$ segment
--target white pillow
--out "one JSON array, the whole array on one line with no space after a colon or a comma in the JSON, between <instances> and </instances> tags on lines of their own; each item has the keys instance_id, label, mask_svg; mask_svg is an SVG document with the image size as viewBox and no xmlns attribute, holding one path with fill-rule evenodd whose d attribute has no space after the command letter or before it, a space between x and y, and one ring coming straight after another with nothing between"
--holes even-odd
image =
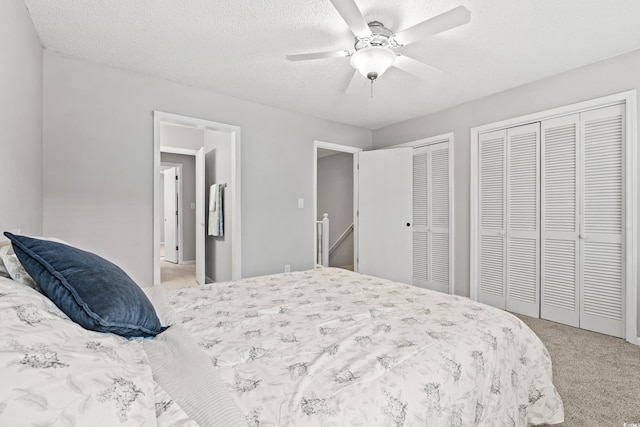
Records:
<instances>
[{"instance_id":1,"label":"white pillow","mask_svg":"<svg viewBox=\"0 0 640 427\"><path fill-rule=\"evenodd\" d=\"M0 241L0 277L5 277L10 278L19 283L26 285L39 292L42 292L41 289L32 277L28 274L15 254L10 240ZM66 244L66 242L60 239L35 236L30 236L34 238L56 242Z\"/></svg>"},{"instance_id":2,"label":"white pillow","mask_svg":"<svg viewBox=\"0 0 640 427\"><path fill-rule=\"evenodd\" d=\"M4 268L7 272L10 278L17 282L30 287L35 290L41 292L40 288L30 275L26 271L15 254L13 252L11 244L7 245L3 244L0 248L0 259L2 262Z\"/></svg>"},{"instance_id":3,"label":"white pillow","mask_svg":"<svg viewBox=\"0 0 640 427\"><path fill-rule=\"evenodd\" d=\"M0 261L0 277L9 278L11 278L10 274L9 274L4 265L4 263L1 258Z\"/></svg>"},{"instance_id":4,"label":"white pillow","mask_svg":"<svg viewBox=\"0 0 640 427\"><path fill-rule=\"evenodd\" d=\"M11 278L11 277L2 260L2 258L0 255L0 277ZM4 241L0 241L0 253L5 246L7 246L11 247L11 242L8 240Z\"/></svg>"}]
</instances>

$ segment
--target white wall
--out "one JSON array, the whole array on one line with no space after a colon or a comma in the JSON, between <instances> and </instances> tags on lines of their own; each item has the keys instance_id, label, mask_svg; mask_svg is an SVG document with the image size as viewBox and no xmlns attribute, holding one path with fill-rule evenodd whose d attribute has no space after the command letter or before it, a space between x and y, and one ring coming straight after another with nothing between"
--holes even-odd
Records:
<instances>
[{"instance_id":1,"label":"white wall","mask_svg":"<svg viewBox=\"0 0 640 427\"><path fill-rule=\"evenodd\" d=\"M454 131L455 141L453 149L454 160L455 240L454 266L455 270L455 290L457 294L469 296L470 236L470 128L507 119L629 90L640 88L640 49L627 54L551 77L440 112L376 130L373 134L373 143L375 148L379 148ZM640 317L638 323L640 329Z\"/></svg>"},{"instance_id":2,"label":"white wall","mask_svg":"<svg viewBox=\"0 0 640 427\"><path fill-rule=\"evenodd\" d=\"M195 202L195 156L169 153L161 153L161 163L182 164L182 199L180 201L182 212L182 245L183 261L187 262L196 260L196 245L195 241L196 225L196 210L191 208L191 204Z\"/></svg>"},{"instance_id":3,"label":"white wall","mask_svg":"<svg viewBox=\"0 0 640 427\"><path fill-rule=\"evenodd\" d=\"M339 153L318 159L317 172L317 219L322 220L324 212L329 214L330 224L329 228L330 246L334 244L341 235L353 222L353 206L354 202L353 181L353 153ZM329 266L338 266L354 265L354 233L351 233L334 251L329 258Z\"/></svg>"},{"instance_id":4,"label":"white wall","mask_svg":"<svg viewBox=\"0 0 640 427\"><path fill-rule=\"evenodd\" d=\"M223 222L224 236L211 236L207 234L205 238L206 246L205 252L206 266L205 270L206 276L215 282L232 280L232 247L234 240L232 232L232 207L230 203L230 194L232 182L232 164L231 151L232 137L231 133L218 131L206 130L204 138L205 142L205 196L207 209L210 203L209 194L209 189L212 184L221 183L226 183L227 187L223 191ZM206 229L208 234L208 224Z\"/></svg>"},{"instance_id":5,"label":"white wall","mask_svg":"<svg viewBox=\"0 0 640 427\"><path fill-rule=\"evenodd\" d=\"M198 150L203 147L204 141L204 131L202 130L188 127L165 123L160 124L160 143L161 149L164 147L185 149L192 150Z\"/></svg>"},{"instance_id":6,"label":"white wall","mask_svg":"<svg viewBox=\"0 0 640 427\"><path fill-rule=\"evenodd\" d=\"M313 140L323 140L370 150L371 146L371 131L242 100L144 75L68 58L46 50L44 56L44 232L70 241L117 263L142 286L152 285L153 205L153 111L157 110L235 125L241 128L242 188L242 277L282 271L285 264L290 264L293 270L313 268L313 224L315 213L311 211ZM306 198L306 209L297 209L297 198Z\"/></svg>"},{"instance_id":7,"label":"white wall","mask_svg":"<svg viewBox=\"0 0 640 427\"><path fill-rule=\"evenodd\" d=\"M23 1L3 1L0 7L0 179L2 185L2 202L0 212L0 232L19 228L23 234L42 235L42 143L43 51L27 10Z\"/></svg>"}]
</instances>

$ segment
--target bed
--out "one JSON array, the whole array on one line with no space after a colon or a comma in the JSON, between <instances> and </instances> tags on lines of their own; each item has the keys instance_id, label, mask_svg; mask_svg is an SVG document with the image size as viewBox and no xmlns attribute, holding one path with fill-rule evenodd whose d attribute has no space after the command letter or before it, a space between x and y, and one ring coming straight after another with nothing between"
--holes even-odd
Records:
<instances>
[{"instance_id":1,"label":"bed","mask_svg":"<svg viewBox=\"0 0 640 427\"><path fill-rule=\"evenodd\" d=\"M127 338L113 333L88 330L72 320L43 293L11 278L0 278L0 425L95 425L98 419L101 425L342 426L522 426L563 422L563 404L552 382L551 360L543 344L527 326L510 314L459 296L447 295L334 268L325 268L280 274L165 292L159 286L145 290L163 327L151 338Z\"/></svg>"}]
</instances>

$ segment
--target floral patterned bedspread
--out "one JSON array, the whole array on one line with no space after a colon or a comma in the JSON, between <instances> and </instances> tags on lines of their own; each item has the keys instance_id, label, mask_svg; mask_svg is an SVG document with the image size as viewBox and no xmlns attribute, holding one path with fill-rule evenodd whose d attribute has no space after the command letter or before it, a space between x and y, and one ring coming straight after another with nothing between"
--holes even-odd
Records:
<instances>
[{"instance_id":1,"label":"floral patterned bedspread","mask_svg":"<svg viewBox=\"0 0 640 427\"><path fill-rule=\"evenodd\" d=\"M44 295L18 282L0 276L0 426L36 425L41 426L193 426L197 425L152 378L152 371L139 341L126 339L113 334L90 331L73 322Z\"/></svg>"},{"instance_id":2,"label":"floral patterned bedspread","mask_svg":"<svg viewBox=\"0 0 640 427\"><path fill-rule=\"evenodd\" d=\"M520 320L508 313L470 300L338 269L329 268L302 272L280 274L169 292L170 303L182 318L183 325L210 357L251 426L492 426L525 426L533 424L562 422L564 416L562 402L553 384L550 356L538 337Z\"/></svg>"}]
</instances>

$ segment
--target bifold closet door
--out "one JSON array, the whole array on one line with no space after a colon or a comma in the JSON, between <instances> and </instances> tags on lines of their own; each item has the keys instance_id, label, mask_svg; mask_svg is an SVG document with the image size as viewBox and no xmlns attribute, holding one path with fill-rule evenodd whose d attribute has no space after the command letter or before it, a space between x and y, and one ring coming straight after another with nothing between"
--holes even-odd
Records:
<instances>
[{"instance_id":1,"label":"bifold closet door","mask_svg":"<svg viewBox=\"0 0 640 427\"><path fill-rule=\"evenodd\" d=\"M619 105L594 110L543 122L542 169L543 202L542 206L541 285L542 291L541 318L619 337L624 337L625 301L624 229L625 195L624 180L625 172L624 107Z\"/></svg>"},{"instance_id":2,"label":"bifold closet door","mask_svg":"<svg viewBox=\"0 0 640 427\"><path fill-rule=\"evenodd\" d=\"M583 144L582 197L583 219L580 232L581 271L580 308L580 327L586 329L624 338L625 300L624 230L625 194L624 180L625 172L624 106L618 105L590 111L581 114L581 127Z\"/></svg>"},{"instance_id":3,"label":"bifold closet door","mask_svg":"<svg viewBox=\"0 0 640 427\"><path fill-rule=\"evenodd\" d=\"M539 317L539 244L540 240L539 221L539 164L540 122L507 129L507 219L506 242L507 246L506 291L506 310L534 317Z\"/></svg>"},{"instance_id":4,"label":"bifold closet door","mask_svg":"<svg viewBox=\"0 0 640 427\"><path fill-rule=\"evenodd\" d=\"M413 158L413 284L425 288L448 293L450 288L449 241L449 142L445 142L414 149Z\"/></svg>"},{"instance_id":5,"label":"bifold closet door","mask_svg":"<svg viewBox=\"0 0 640 427\"><path fill-rule=\"evenodd\" d=\"M492 306L535 317L539 316L539 157L540 124L534 123L480 135L480 257L480 274L479 300Z\"/></svg>"},{"instance_id":6,"label":"bifold closet door","mask_svg":"<svg viewBox=\"0 0 640 427\"><path fill-rule=\"evenodd\" d=\"M478 297L479 301L502 309L506 309L506 279L505 275L506 253L505 237L506 231L506 144L507 130L500 130L479 135L479 223L480 227L479 246L479 276Z\"/></svg>"},{"instance_id":7,"label":"bifold closet door","mask_svg":"<svg viewBox=\"0 0 640 427\"><path fill-rule=\"evenodd\" d=\"M579 114L542 121L542 172L541 187L542 191L541 222L541 318L577 327L579 326L579 218L578 205L579 165L578 161L579 121Z\"/></svg>"}]
</instances>

